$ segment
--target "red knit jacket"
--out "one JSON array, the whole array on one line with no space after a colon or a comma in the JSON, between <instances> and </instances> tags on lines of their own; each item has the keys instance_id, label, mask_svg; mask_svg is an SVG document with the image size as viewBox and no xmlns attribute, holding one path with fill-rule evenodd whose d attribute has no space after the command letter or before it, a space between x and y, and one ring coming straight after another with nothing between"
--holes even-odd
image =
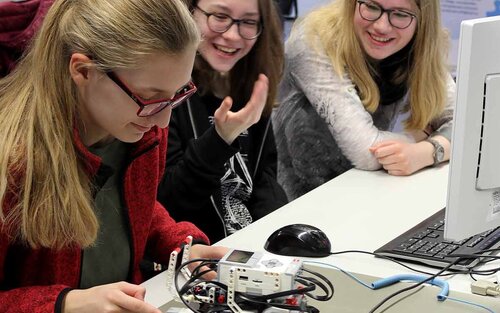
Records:
<instances>
[{"instance_id":1,"label":"red knit jacket","mask_svg":"<svg viewBox=\"0 0 500 313\"><path fill-rule=\"evenodd\" d=\"M168 130L154 128L131 148L128 165L124 177L124 196L130 227L131 250L133 258L128 280L133 283L141 283L142 279L139 264L146 252L156 261L167 264L170 252L181 245L187 235L191 235L199 241L208 242L208 238L192 224L187 222L176 223L156 200L158 182L164 172L167 136ZM32 249L21 244L10 242L0 225L0 313L45 313L60 312L62 301L66 293L72 288L78 288L81 272L82 251L79 247L57 250L44 248ZM75 144L86 163L88 172L91 177L95 177L101 164L100 158L90 153L78 139ZM9 210L5 207L4 212Z\"/></svg>"}]
</instances>

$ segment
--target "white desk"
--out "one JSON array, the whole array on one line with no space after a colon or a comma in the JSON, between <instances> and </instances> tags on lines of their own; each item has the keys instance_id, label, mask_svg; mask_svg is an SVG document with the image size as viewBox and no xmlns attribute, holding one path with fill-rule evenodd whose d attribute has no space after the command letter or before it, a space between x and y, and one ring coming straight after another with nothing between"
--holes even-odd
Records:
<instances>
[{"instance_id":1,"label":"white desk","mask_svg":"<svg viewBox=\"0 0 500 313\"><path fill-rule=\"evenodd\" d=\"M352 170L328 182L235 234L216 244L251 251L261 251L267 238L279 227L294 223L311 224L323 230L332 241L332 251L355 250L373 251L444 207L446 202L446 192L448 175L448 165L437 168L430 168L408 177L399 177L391 176L381 171L375 172ZM329 304L332 308L322 312L366 312L387 295L400 288L402 284L376 291L370 290L358 284L341 272L334 270L326 270L336 289L336 294ZM359 254L347 254L313 260L332 264L357 275L368 283L378 278L403 273L409 273L409 271L389 261ZM420 291L396 304L385 312L422 312L426 310L430 312L487 312L486 310L459 303L448 301L437 303L436 296L439 290L435 287L424 287ZM500 313L500 299L477 296L470 293L470 280L469 276L459 275L448 280L451 292L450 296L482 304ZM165 290L165 275L161 274L144 284L147 288L146 301L160 307L170 299ZM433 270L421 267L429 271Z\"/></svg>"}]
</instances>

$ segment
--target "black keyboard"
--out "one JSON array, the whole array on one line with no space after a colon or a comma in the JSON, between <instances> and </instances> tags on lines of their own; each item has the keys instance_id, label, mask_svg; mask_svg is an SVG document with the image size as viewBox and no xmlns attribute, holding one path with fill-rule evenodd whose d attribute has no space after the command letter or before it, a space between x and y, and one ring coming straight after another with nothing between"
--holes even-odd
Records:
<instances>
[{"instance_id":1,"label":"black keyboard","mask_svg":"<svg viewBox=\"0 0 500 313\"><path fill-rule=\"evenodd\" d=\"M443 268L458 258L446 257L453 254L472 254L483 250L496 248L500 246L500 227L475 235L457 242L444 239L444 228L445 208L438 212L377 250L374 252L377 254L411 262L419 263L439 268ZM478 258L472 259L463 259L449 269L453 270L466 270L476 266L479 262Z\"/></svg>"}]
</instances>

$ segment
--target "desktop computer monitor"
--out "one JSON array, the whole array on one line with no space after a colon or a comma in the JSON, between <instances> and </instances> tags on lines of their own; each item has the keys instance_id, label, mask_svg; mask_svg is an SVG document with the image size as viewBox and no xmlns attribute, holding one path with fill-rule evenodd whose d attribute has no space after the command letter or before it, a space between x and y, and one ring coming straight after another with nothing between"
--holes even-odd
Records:
<instances>
[{"instance_id":1,"label":"desktop computer monitor","mask_svg":"<svg viewBox=\"0 0 500 313\"><path fill-rule=\"evenodd\" d=\"M461 27L457 71L457 89L449 174L444 236L448 239L459 240L495 227L500 226L500 16L462 21Z\"/></svg>"}]
</instances>

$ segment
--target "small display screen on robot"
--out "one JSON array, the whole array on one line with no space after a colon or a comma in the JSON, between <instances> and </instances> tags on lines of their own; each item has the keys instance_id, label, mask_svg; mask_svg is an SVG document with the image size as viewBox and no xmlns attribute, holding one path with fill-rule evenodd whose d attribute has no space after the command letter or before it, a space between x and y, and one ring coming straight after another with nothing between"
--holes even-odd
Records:
<instances>
[{"instance_id":1,"label":"small display screen on robot","mask_svg":"<svg viewBox=\"0 0 500 313\"><path fill-rule=\"evenodd\" d=\"M253 256L253 254L255 253L246 251L238 250L233 250L233 252L228 256L226 260L230 262L242 263L243 264L247 263L249 259Z\"/></svg>"}]
</instances>

